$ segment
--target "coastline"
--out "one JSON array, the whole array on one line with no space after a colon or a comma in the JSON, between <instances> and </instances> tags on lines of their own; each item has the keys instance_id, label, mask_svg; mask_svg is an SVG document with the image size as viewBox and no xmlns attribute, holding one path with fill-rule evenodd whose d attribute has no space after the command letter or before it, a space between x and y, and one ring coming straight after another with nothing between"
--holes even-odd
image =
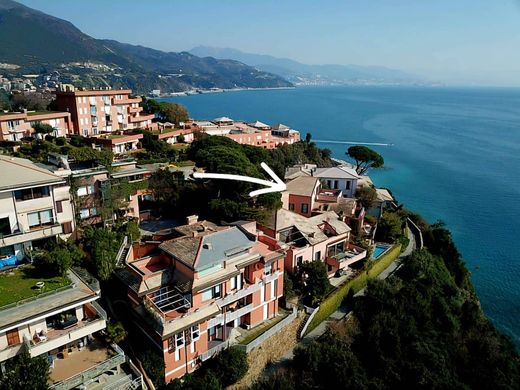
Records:
<instances>
[{"instance_id":1,"label":"coastline","mask_svg":"<svg viewBox=\"0 0 520 390\"><path fill-rule=\"evenodd\" d=\"M223 88L207 89L196 89L178 92L174 92L161 94L157 95L150 95L146 98L158 98L158 99L170 97L181 96L190 96L203 94L218 93L234 92L251 91L274 90L284 90L297 89L296 85L291 87L268 87L246 88L231 88L227 89Z\"/></svg>"}]
</instances>

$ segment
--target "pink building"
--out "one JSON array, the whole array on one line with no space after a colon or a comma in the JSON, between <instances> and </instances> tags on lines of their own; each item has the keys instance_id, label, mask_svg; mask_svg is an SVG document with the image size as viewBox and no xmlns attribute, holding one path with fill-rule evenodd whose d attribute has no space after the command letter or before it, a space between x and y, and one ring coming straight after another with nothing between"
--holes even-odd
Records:
<instances>
[{"instance_id":1,"label":"pink building","mask_svg":"<svg viewBox=\"0 0 520 390\"><path fill-rule=\"evenodd\" d=\"M27 112L22 112L0 113L0 140L5 141L18 141L25 137L33 135L34 131L33 127L36 123L40 123L49 125L55 130L50 135L57 137L63 137L68 135L72 131L71 115L67 112L53 112L49 111L35 112Z\"/></svg>"},{"instance_id":2,"label":"pink building","mask_svg":"<svg viewBox=\"0 0 520 390\"><path fill-rule=\"evenodd\" d=\"M142 107L138 104L142 101L141 97L131 97L132 91L128 89L122 90L77 90L55 91L57 106L59 110L69 112L71 116L73 133L85 136L93 136L98 134L137 129L145 129L155 127L152 123L155 115L149 114L142 114Z\"/></svg>"},{"instance_id":3,"label":"pink building","mask_svg":"<svg viewBox=\"0 0 520 390\"><path fill-rule=\"evenodd\" d=\"M329 275L333 276L338 269L345 269L350 265L366 257L366 250L349 243L351 228L341 220L335 212L330 211L319 214L309 218L288 210L281 209L276 212L275 218L270 222L260 227L266 234L280 242L288 245L284 262L286 271L292 273L302 262L315 261L326 262Z\"/></svg>"},{"instance_id":4,"label":"pink building","mask_svg":"<svg viewBox=\"0 0 520 390\"><path fill-rule=\"evenodd\" d=\"M125 267L116 273L128 290L128 297L136 312L143 320L139 325L164 357L166 382L197 369L199 364L230 344L241 331L252 328L277 315L279 299L283 293L284 252L280 250L277 241L257 232L255 222L240 222L233 226L221 227L207 221L197 222L197 216L188 217L188 224L176 228L163 237L171 237L163 242L135 243L124 261ZM156 234L153 239L160 239L162 235Z\"/></svg>"}]
</instances>

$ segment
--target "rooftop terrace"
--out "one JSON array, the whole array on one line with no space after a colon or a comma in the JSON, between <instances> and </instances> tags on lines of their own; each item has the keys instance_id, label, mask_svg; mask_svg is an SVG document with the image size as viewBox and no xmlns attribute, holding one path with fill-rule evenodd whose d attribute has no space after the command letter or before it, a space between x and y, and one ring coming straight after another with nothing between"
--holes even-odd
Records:
<instances>
[{"instance_id":1,"label":"rooftop terrace","mask_svg":"<svg viewBox=\"0 0 520 390\"><path fill-rule=\"evenodd\" d=\"M64 277L43 278L38 275L35 268L31 265L26 265L10 271L5 271L0 274L0 309L4 306L53 291L71 284L71 282L68 278ZM44 287L40 289L35 286L39 282L45 282Z\"/></svg>"}]
</instances>

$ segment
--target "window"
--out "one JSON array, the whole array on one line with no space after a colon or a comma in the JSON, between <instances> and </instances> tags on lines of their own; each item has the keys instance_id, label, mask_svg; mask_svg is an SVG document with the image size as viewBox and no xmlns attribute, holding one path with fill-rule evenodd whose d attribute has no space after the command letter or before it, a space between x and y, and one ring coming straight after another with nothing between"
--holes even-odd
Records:
<instances>
[{"instance_id":1,"label":"window","mask_svg":"<svg viewBox=\"0 0 520 390\"><path fill-rule=\"evenodd\" d=\"M334 189L339 189L339 182L338 180L334 180Z\"/></svg>"},{"instance_id":2,"label":"window","mask_svg":"<svg viewBox=\"0 0 520 390\"><path fill-rule=\"evenodd\" d=\"M272 263L268 263L270 264L265 264L264 269L264 275L271 275L272 271Z\"/></svg>"},{"instance_id":3,"label":"window","mask_svg":"<svg viewBox=\"0 0 520 390\"><path fill-rule=\"evenodd\" d=\"M202 292L202 301L211 300L209 299L215 298L219 298L221 295L221 290L220 285L216 285L212 287L207 289Z\"/></svg>"},{"instance_id":4,"label":"window","mask_svg":"<svg viewBox=\"0 0 520 390\"><path fill-rule=\"evenodd\" d=\"M308 212L309 205L305 203L304 202L301 206L301 211L303 214L307 214Z\"/></svg>"},{"instance_id":5,"label":"window","mask_svg":"<svg viewBox=\"0 0 520 390\"><path fill-rule=\"evenodd\" d=\"M231 287L232 290L237 289L241 289L242 287L242 274L239 274L230 279L230 283Z\"/></svg>"},{"instance_id":6,"label":"window","mask_svg":"<svg viewBox=\"0 0 520 390\"><path fill-rule=\"evenodd\" d=\"M294 203L289 203L289 209L290 211L294 211L295 210L295 206Z\"/></svg>"},{"instance_id":7,"label":"window","mask_svg":"<svg viewBox=\"0 0 520 390\"><path fill-rule=\"evenodd\" d=\"M62 224L63 235L64 234L68 234L72 233L72 222L66 222Z\"/></svg>"},{"instance_id":8,"label":"window","mask_svg":"<svg viewBox=\"0 0 520 390\"><path fill-rule=\"evenodd\" d=\"M22 201L46 197L50 196L50 190L49 186L43 186L45 187L30 188L21 190L17 190L14 192L15 196L16 201Z\"/></svg>"},{"instance_id":9,"label":"window","mask_svg":"<svg viewBox=\"0 0 520 390\"><path fill-rule=\"evenodd\" d=\"M63 211L63 201L57 201L56 204L56 212L58 213L62 213Z\"/></svg>"},{"instance_id":10,"label":"window","mask_svg":"<svg viewBox=\"0 0 520 390\"><path fill-rule=\"evenodd\" d=\"M95 186L93 185L90 185L86 186L78 187L77 191L77 195L80 196L84 196L88 195L93 194L97 191L95 191Z\"/></svg>"},{"instance_id":11,"label":"window","mask_svg":"<svg viewBox=\"0 0 520 390\"><path fill-rule=\"evenodd\" d=\"M296 259L296 265L298 266L302 264L303 262L303 256L299 255L301 256L297 256Z\"/></svg>"},{"instance_id":12,"label":"window","mask_svg":"<svg viewBox=\"0 0 520 390\"><path fill-rule=\"evenodd\" d=\"M9 235L12 233L11 230L9 217L2 217L4 218L0 218L0 237L4 236L5 235Z\"/></svg>"},{"instance_id":13,"label":"window","mask_svg":"<svg viewBox=\"0 0 520 390\"><path fill-rule=\"evenodd\" d=\"M83 208L85 209L80 209L80 218L83 219L84 219L98 215L97 214L97 209L95 208Z\"/></svg>"},{"instance_id":14,"label":"window","mask_svg":"<svg viewBox=\"0 0 520 390\"><path fill-rule=\"evenodd\" d=\"M184 344L184 333L183 331L178 333L175 336L175 347L177 348L181 348Z\"/></svg>"},{"instance_id":15,"label":"window","mask_svg":"<svg viewBox=\"0 0 520 390\"><path fill-rule=\"evenodd\" d=\"M345 189L349 190L351 187L351 181L347 180L346 183Z\"/></svg>"},{"instance_id":16,"label":"window","mask_svg":"<svg viewBox=\"0 0 520 390\"><path fill-rule=\"evenodd\" d=\"M54 223L52 209L48 209L50 210L45 210L37 212L27 214L28 222L30 228L35 227L49 225Z\"/></svg>"},{"instance_id":17,"label":"window","mask_svg":"<svg viewBox=\"0 0 520 390\"><path fill-rule=\"evenodd\" d=\"M314 260L319 261L321 258L321 251L317 251L316 253L315 251L315 256Z\"/></svg>"},{"instance_id":18,"label":"window","mask_svg":"<svg viewBox=\"0 0 520 390\"><path fill-rule=\"evenodd\" d=\"M330 257L331 257L337 254L344 252L345 244L344 240L340 242L330 245L327 249L327 256Z\"/></svg>"},{"instance_id":19,"label":"window","mask_svg":"<svg viewBox=\"0 0 520 390\"><path fill-rule=\"evenodd\" d=\"M16 329L10 330L6 332L7 340L7 344L10 346L15 345L20 343L19 333L17 327Z\"/></svg>"},{"instance_id":20,"label":"window","mask_svg":"<svg viewBox=\"0 0 520 390\"><path fill-rule=\"evenodd\" d=\"M198 324L191 327L191 340L194 341L198 340L200 337L200 331L199 326Z\"/></svg>"},{"instance_id":21,"label":"window","mask_svg":"<svg viewBox=\"0 0 520 390\"><path fill-rule=\"evenodd\" d=\"M87 129L83 129L83 134L84 136L88 136L89 134L89 130Z\"/></svg>"}]
</instances>

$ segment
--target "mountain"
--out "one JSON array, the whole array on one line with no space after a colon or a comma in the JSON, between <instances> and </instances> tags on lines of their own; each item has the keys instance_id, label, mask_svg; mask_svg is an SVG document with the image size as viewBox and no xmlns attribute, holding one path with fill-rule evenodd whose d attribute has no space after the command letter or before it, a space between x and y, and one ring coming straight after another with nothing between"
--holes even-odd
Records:
<instances>
[{"instance_id":1,"label":"mountain","mask_svg":"<svg viewBox=\"0 0 520 390\"><path fill-rule=\"evenodd\" d=\"M324 84L379 83L377 84L390 83L413 83L420 82L420 77L409 74L403 71L379 66L335 65L330 64L318 65L311 65L305 64L286 58L278 58L273 56L247 53L235 49L227 48L218 48L202 46L198 46L189 51L192 54L202 57L212 57L220 59L227 58L239 61L255 67L260 70L277 74L297 84L315 83Z\"/></svg>"},{"instance_id":2,"label":"mountain","mask_svg":"<svg viewBox=\"0 0 520 390\"><path fill-rule=\"evenodd\" d=\"M142 93L157 89L168 92L192 89L229 88L287 87L292 85L279 76L253 68L235 60L219 60L212 58L201 58L186 52L165 52L145 47L122 43L116 41L95 39L82 32L69 22L30 8L11 0L0 0L0 72L9 75L18 75L30 73L44 74L58 71L62 82L72 82L92 87L110 86L115 87L128 87Z\"/></svg>"}]
</instances>

